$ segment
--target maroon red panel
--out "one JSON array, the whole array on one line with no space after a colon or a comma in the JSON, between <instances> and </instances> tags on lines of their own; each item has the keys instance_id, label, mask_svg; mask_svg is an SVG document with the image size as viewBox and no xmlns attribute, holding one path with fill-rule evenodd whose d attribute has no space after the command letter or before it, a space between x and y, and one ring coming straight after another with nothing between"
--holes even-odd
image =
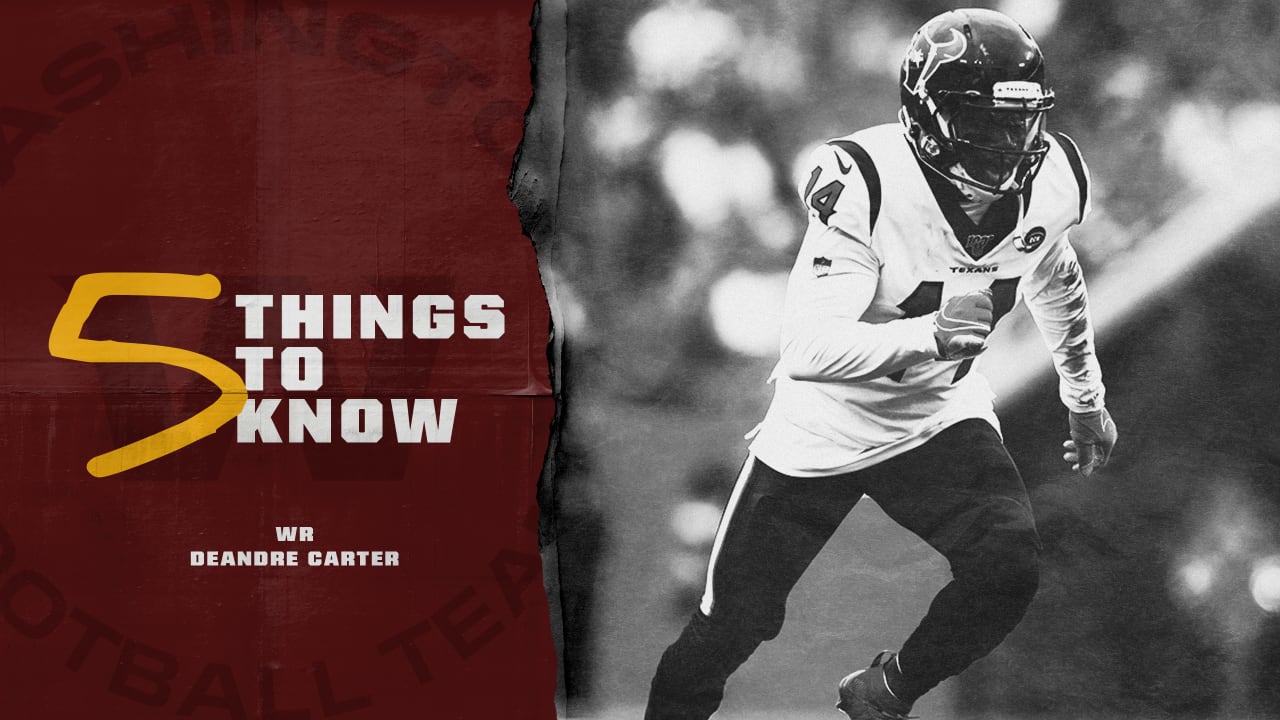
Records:
<instances>
[{"instance_id":1,"label":"maroon red panel","mask_svg":"<svg viewBox=\"0 0 1280 720\"><path fill-rule=\"evenodd\" d=\"M556 671L537 550L535 490L553 412L546 357L548 314L533 251L506 191L530 93L530 3L516 0L456 3L293 0L132 0L125 2L7 3L0 11L0 235L0 655L0 716L24 720L191 718L551 718ZM191 365L227 367L246 384L250 409L156 456L124 454L133 467L96 478L89 460L176 426L217 402L225 389ZM49 339L63 305L100 273L111 293L92 304L73 358L53 357ZM212 298L156 293L149 280L195 283L206 274L216 281ZM129 362L100 362L114 352Z\"/></svg>"}]
</instances>

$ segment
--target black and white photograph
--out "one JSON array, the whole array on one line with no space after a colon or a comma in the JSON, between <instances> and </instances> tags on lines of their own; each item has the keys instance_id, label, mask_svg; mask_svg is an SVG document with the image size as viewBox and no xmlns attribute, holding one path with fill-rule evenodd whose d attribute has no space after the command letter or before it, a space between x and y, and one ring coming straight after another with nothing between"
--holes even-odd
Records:
<instances>
[{"instance_id":1,"label":"black and white photograph","mask_svg":"<svg viewBox=\"0 0 1280 720\"><path fill-rule=\"evenodd\" d=\"M568 0L541 3L564 37L541 30L534 104L563 114L563 134L553 144L530 122L522 161L547 183L523 209L551 307L557 404L556 436L539 491L544 568L560 665L557 705L561 717L652 720L1248 719L1280 717L1280 264L1280 5L1273 0L1004 0L961 6L924 0ZM562 67L550 67L550 44L563 43ZM533 181L516 170L516 196Z\"/></svg>"}]
</instances>

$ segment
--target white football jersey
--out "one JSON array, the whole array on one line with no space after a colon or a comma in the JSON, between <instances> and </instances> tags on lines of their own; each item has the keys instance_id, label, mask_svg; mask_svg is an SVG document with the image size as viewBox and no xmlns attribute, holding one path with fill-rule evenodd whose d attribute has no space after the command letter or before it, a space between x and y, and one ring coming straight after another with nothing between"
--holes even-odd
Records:
<instances>
[{"instance_id":1,"label":"white football jersey","mask_svg":"<svg viewBox=\"0 0 1280 720\"><path fill-rule=\"evenodd\" d=\"M1033 182L1020 194L1001 197L976 224L960 207L961 196L951 182L920 164L900 124L876 126L829 142L812 153L812 172L801 181L800 194L809 212L809 225L789 280L783 322L782 356L770 379L776 384L773 402L754 436L750 451L774 469L795 476L824 476L863 468L920 445L953 423L968 418L986 419L998 430L990 387L969 361L938 360L932 317L948 297L991 288L997 320L1025 298L1055 359L1063 402L1075 412L1102 408L1104 390L1094 351L1084 282L1066 231L1089 214L1089 174L1073 142L1061 135L1049 137L1050 150Z\"/></svg>"}]
</instances>

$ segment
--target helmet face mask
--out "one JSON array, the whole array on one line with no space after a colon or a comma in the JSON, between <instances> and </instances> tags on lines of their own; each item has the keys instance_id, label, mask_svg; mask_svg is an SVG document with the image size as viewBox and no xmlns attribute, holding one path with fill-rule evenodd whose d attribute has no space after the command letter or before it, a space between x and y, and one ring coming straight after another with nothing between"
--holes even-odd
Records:
<instances>
[{"instance_id":1,"label":"helmet face mask","mask_svg":"<svg viewBox=\"0 0 1280 720\"><path fill-rule=\"evenodd\" d=\"M921 160L933 170L953 180L994 195L1017 194L1034 178L1049 148L1044 138L1045 114L1054 104L1053 92L1045 87L1043 57L1032 36L1011 20L996 11L971 9L948 12L929 21L914 35L901 71L902 120Z\"/></svg>"},{"instance_id":2,"label":"helmet face mask","mask_svg":"<svg viewBox=\"0 0 1280 720\"><path fill-rule=\"evenodd\" d=\"M951 136L950 141L959 157L958 165L964 170L967 180L990 192L1001 192L1005 187L1016 192L1033 176L1043 158L1048 146L1044 139L1044 110L1000 109L962 106L945 121Z\"/></svg>"}]
</instances>

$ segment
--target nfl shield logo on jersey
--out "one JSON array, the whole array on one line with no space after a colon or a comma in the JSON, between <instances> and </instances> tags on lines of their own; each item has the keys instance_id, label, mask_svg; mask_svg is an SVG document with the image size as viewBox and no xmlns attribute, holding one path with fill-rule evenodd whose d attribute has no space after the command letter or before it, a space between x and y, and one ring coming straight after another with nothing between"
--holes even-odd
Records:
<instances>
[{"instance_id":1,"label":"nfl shield logo on jersey","mask_svg":"<svg viewBox=\"0 0 1280 720\"><path fill-rule=\"evenodd\" d=\"M832 265L832 260L825 257L816 257L813 262L813 272L816 277L824 277L830 272Z\"/></svg>"},{"instance_id":2,"label":"nfl shield logo on jersey","mask_svg":"<svg viewBox=\"0 0 1280 720\"><path fill-rule=\"evenodd\" d=\"M1044 241L1046 237L1046 232L1045 228L1037 226L1028 231L1025 236L1014 238L1014 244L1015 248L1020 251L1029 253L1037 249Z\"/></svg>"}]
</instances>

